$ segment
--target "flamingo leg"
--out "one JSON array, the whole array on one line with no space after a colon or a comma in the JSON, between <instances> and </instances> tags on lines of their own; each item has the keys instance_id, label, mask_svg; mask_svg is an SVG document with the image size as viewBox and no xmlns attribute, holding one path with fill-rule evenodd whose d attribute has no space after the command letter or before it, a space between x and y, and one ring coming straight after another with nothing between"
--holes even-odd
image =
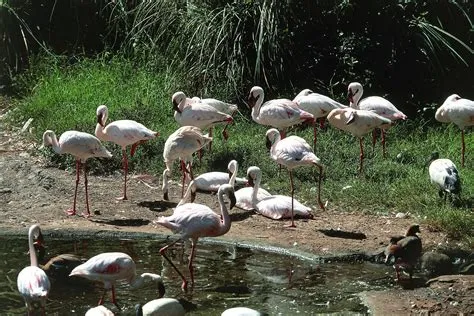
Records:
<instances>
[{"instance_id":1,"label":"flamingo leg","mask_svg":"<svg viewBox=\"0 0 474 316\"><path fill-rule=\"evenodd\" d=\"M462 138L461 136L462 141L461 152L461 166L464 167L465 161L465 145L464 130L461 130L461 134Z\"/></svg>"},{"instance_id":2,"label":"flamingo leg","mask_svg":"<svg viewBox=\"0 0 474 316\"><path fill-rule=\"evenodd\" d=\"M293 170L289 169L290 183L291 189L291 225L288 225L288 227L296 227L295 223L294 222L294 185L293 180L292 171Z\"/></svg>"},{"instance_id":3,"label":"flamingo leg","mask_svg":"<svg viewBox=\"0 0 474 316\"><path fill-rule=\"evenodd\" d=\"M176 243L182 239L177 239L177 240L165 246L159 250L159 252L168 262L171 265L181 278L182 280L182 287L181 285L182 290L186 290L187 289L187 285L188 283L185 277L173 263L166 255L166 252L168 248Z\"/></svg>"},{"instance_id":4,"label":"flamingo leg","mask_svg":"<svg viewBox=\"0 0 474 316\"><path fill-rule=\"evenodd\" d=\"M73 205L72 209L68 209L66 212L67 215L71 216L76 214L76 205L77 191L80 178L80 163L81 165L80 159L76 159L76 180L74 198Z\"/></svg>"},{"instance_id":5,"label":"flamingo leg","mask_svg":"<svg viewBox=\"0 0 474 316\"><path fill-rule=\"evenodd\" d=\"M122 151L122 163L124 171L124 179L123 192L123 196L116 199L119 200L128 200L126 193L127 188L127 184L128 166L128 160L127 153L125 148L123 148ZM132 145L132 149L131 152L135 150L133 150L134 146L138 145L138 143L136 143ZM132 157L132 152L131 155Z\"/></svg>"},{"instance_id":6,"label":"flamingo leg","mask_svg":"<svg viewBox=\"0 0 474 316\"><path fill-rule=\"evenodd\" d=\"M86 199L86 206L87 214L83 212L83 214L82 214L85 218L89 218L91 216L89 206L88 188L88 181L87 174L86 165L84 162L83 166L84 174L85 193Z\"/></svg>"},{"instance_id":7,"label":"flamingo leg","mask_svg":"<svg viewBox=\"0 0 474 316\"><path fill-rule=\"evenodd\" d=\"M320 207L324 212L325 209L324 204L322 202L320 197L321 195L321 188L323 173L323 169L320 165L319 167L319 171L318 188L318 203Z\"/></svg>"},{"instance_id":8,"label":"flamingo leg","mask_svg":"<svg viewBox=\"0 0 474 316\"><path fill-rule=\"evenodd\" d=\"M229 135L227 131L227 126L228 128L229 124L226 124L222 132L222 134L224 138L224 139L226 142L229 137Z\"/></svg>"},{"instance_id":9,"label":"flamingo leg","mask_svg":"<svg viewBox=\"0 0 474 316\"><path fill-rule=\"evenodd\" d=\"M115 290L115 286L113 285L111 289L112 297L112 302L120 311L120 308L117 303L116 299Z\"/></svg>"},{"instance_id":10,"label":"flamingo leg","mask_svg":"<svg viewBox=\"0 0 474 316\"><path fill-rule=\"evenodd\" d=\"M196 247L196 243L193 239L192 241L192 245L191 254L190 253L188 268L190 273L191 283L193 286L194 284L194 271L193 262L195 255Z\"/></svg>"},{"instance_id":11,"label":"flamingo leg","mask_svg":"<svg viewBox=\"0 0 474 316\"><path fill-rule=\"evenodd\" d=\"M212 137L213 133L213 129L212 125L209 129L209 137ZM209 144L208 148L210 153L212 150L212 139L209 143Z\"/></svg>"},{"instance_id":12,"label":"flamingo leg","mask_svg":"<svg viewBox=\"0 0 474 316\"><path fill-rule=\"evenodd\" d=\"M316 147L317 137L317 131L316 120L314 120L313 123L313 149L314 151Z\"/></svg>"},{"instance_id":13,"label":"flamingo leg","mask_svg":"<svg viewBox=\"0 0 474 316\"><path fill-rule=\"evenodd\" d=\"M107 291L108 290L104 288L104 290L99 300L98 305L103 305L104 301L104 298Z\"/></svg>"},{"instance_id":14,"label":"flamingo leg","mask_svg":"<svg viewBox=\"0 0 474 316\"><path fill-rule=\"evenodd\" d=\"M377 133L376 129L373 129L372 132L372 153L374 153L376 141L377 139Z\"/></svg>"},{"instance_id":15,"label":"flamingo leg","mask_svg":"<svg viewBox=\"0 0 474 316\"><path fill-rule=\"evenodd\" d=\"M363 143L363 138L359 138L360 148L360 160L359 173L361 173L363 169L363 160L364 156Z\"/></svg>"},{"instance_id":16,"label":"flamingo leg","mask_svg":"<svg viewBox=\"0 0 474 316\"><path fill-rule=\"evenodd\" d=\"M319 117L320 127L322 129L324 129L325 125L325 121L326 119L325 117L321 117L320 119Z\"/></svg>"},{"instance_id":17,"label":"flamingo leg","mask_svg":"<svg viewBox=\"0 0 474 316\"><path fill-rule=\"evenodd\" d=\"M386 131L383 129L381 129L381 136L382 140L381 140L383 151L383 158L386 158Z\"/></svg>"},{"instance_id":18,"label":"flamingo leg","mask_svg":"<svg viewBox=\"0 0 474 316\"><path fill-rule=\"evenodd\" d=\"M130 153L131 157L133 157L135 153L138 146L139 145L144 143L148 140L141 140L133 144L132 145Z\"/></svg>"},{"instance_id":19,"label":"flamingo leg","mask_svg":"<svg viewBox=\"0 0 474 316\"><path fill-rule=\"evenodd\" d=\"M186 168L185 163L182 159L180 162L181 164L181 168L183 176L182 179L182 191L181 198L183 198L184 194L185 185L185 181L187 169Z\"/></svg>"}]
</instances>

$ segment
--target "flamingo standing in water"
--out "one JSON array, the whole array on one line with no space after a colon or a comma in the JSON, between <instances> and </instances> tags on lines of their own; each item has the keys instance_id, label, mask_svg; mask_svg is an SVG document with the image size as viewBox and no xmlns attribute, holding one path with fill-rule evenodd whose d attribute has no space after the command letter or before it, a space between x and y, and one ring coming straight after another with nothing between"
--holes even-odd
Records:
<instances>
[{"instance_id":1,"label":"flamingo standing in water","mask_svg":"<svg viewBox=\"0 0 474 316\"><path fill-rule=\"evenodd\" d=\"M172 134L168 138L165 143L163 154L163 156L166 167L163 173L163 181L162 188L164 200L169 200L168 190L169 186L168 179L171 177L174 160L180 158L181 168L183 173L181 198L183 197L186 177L187 172L193 181L194 178L192 172L192 154L202 148L213 139L206 134L203 134L200 128L192 126L183 126L178 129Z\"/></svg>"},{"instance_id":2,"label":"flamingo standing in water","mask_svg":"<svg viewBox=\"0 0 474 316\"><path fill-rule=\"evenodd\" d=\"M62 134L58 140L55 133L50 130L46 130L43 135L43 143L42 147L51 146L57 154L62 154L66 153L71 154L76 157L76 180L74 198L73 207L65 212L69 215L76 215L76 204L77 192L81 168L84 168L84 179L87 214L83 213L83 216L90 217L88 193L88 186L87 173L85 164L87 159L91 157L104 157L108 158L112 157L111 153L102 145L99 139L92 135L87 133L76 131L67 131Z\"/></svg>"},{"instance_id":3,"label":"flamingo standing in water","mask_svg":"<svg viewBox=\"0 0 474 316\"><path fill-rule=\"evenodd\" d=\"M293 216L294 210L294 196L293 169L300 166L309 165L317 166L319 169L318 192L317 201L321 209L325 210L320 198L323 167L320 159L315 155L307 142L299 136L292 136L282 139L278 131L275 128L267 130L266 135L266 143L267 147L270 151L271 158L280 165L285 166L289 171L292 205L292 221L290 227L295 227Z\"/></svg>"},{"instance_id":4,"label":"flamingo standing in water","mask_svg":"<svg viewBox=\"0 0 474 316\"><path fill-rule=\"evenodd\" d=\"M310 213L311 209L290 196L278 195L270 195L266 196L262 194L260 186L262 175L260 168L256 166L248 167L247 173L248 181L252 188L251 202L253 206L252 209L264 216L273 219L293 218L294 214L304 218L313 218L313 215Z\"/></svg>"},{"instance_id":5,"label":"flamingo standing in water","mask_svg":"<svg viewBox=\"0 0 474 316\"><path fill-rule=\"evenodd\" d=\"M467 99L462 99L458 94L453 94L448 97L444 102L437 110L435 114L435 119L440 122L447 123L453 123L458 126L461 130L461 166L464 167L465 161L465 146L464 131L465 127L472 126L474 125L474 101Z\"/></svg>"},{"instance_id":6,"label":"flamingo standing in water","mask_svg":"<svg viewBox=\"0 0 474 316\"><path fill-rule=\"evenodd\" d=\"M286 137L286 129L291 126L300 124L304 122L310 122L314 123L314 116L311 114L299 108L296 103L288 99L276 99L267 101L263 104L264 96L264 92L262 88L258 86L254 86L251 90L248 99L248 104L252 111L251 114L254 121L259 124L273 127L278 129L282 138Z\"/></svg>"},{"instance_id":7,"label":"flamingo standing in water","mask_svg":"<svg viewBox=\"0 0 474 316\"><path fill-rule=\"evenodd\" d=\"M361 110L356 110L352 108L346 108L342 109L336 109L331 111L327 117L328 120L331 125L339 129L349 132L359 138L360 150L360 163L358 171L362 173L363 167L363 160L364 156L363 143L363 136L371 131L375 128L383 126L391 123L390 119L381 116L371 111Z\"/></svg>"},{"instance_id":8,"label":"flamingo standing in water","mask_svg":"<svg viewBox=\"0 0 474 316\"><path fill-rule=\"evenodd\" d=\"M247 180L244 178L239 178L236 176L238 171L238 164L236 160L231 160L228 165L228 173L224 172L208 172L200 175L190 182L184 196L179 203L178 206L185 203L190 199L190 202L194 202L196 195L196 191L213 192L217 192L219 188L222 184L228 183L234 186L236 182L239 185L243 185L247 183Z\"/></svg>"},{"instance_id":9,"label":"flamingo standing in water","mask_svg":"<svg viewBox=\"0 0 474 316\"><path fill-rule=\"evenodd\" d=\"M74 268L70 274L70 276L76 276L83 277L92 281L102 282L104 285L104 291L99 301L98 306L103 304L106 291L111 290L112 292L112 303L118 307L115 294L115 283L120 280L126 280L132 289L136 289L142 286L144 282L149 280L158 284L159 297L161 297L165 294L165 289L160 275L151 273L143 273L140 275L136 275L136 267L135 263L129 255L119 252L109 252L105 253L102 253L91 258L84 263Z\"/></svg>"},{"instance_id":10,"label":"flamingo standing in water","mask_svg":"<svg viewBox=\"0 0 474 316\"><path fill-rule=\"evenodd\" d=\"M313 132L314 136L313 141L313 148L315 148L317 140L317 136L316 119L319 119L321 127L322 128L326 117L331 110L338 108L343 108L348 107L326 96L321 94L315 93L309 89L303 89L293 100L299 108L313 115L315 119L313 127Z\"/></svg>"},{"instance_id":11,"label":"flamingo standing in water","mask_svg":"<svg viewBox=\"0 0 474 316\"><path fill-rule=\"evenodd\" d=\"M118 198L120 200L127 200L127 186L128 164L128 159L126 149L127 146L132 145L130 152L130 156L133 157L136 149L138 145L158 136L160 134L149 129L140 123L132 120L120 120L109 123L106 127L108 115L108 108L104 105L100 105L97 109L96 113L97 117L97 123L95 132L96 137L103 141L110 141L122 147L122 161L124 172L124 177L123 196Z\"/></svg>"},{"instance_id":12,"label":"flamingo standing in water","mask_svg":"<svg viewBox=\"0 0 474 316\"><path fill-rule=\"evenodd\" d=\"M191 239L192 247L188 267L190 273L191 283L194 284L194 274L193 263L198 239L202 237L215 237L223 235L227 233L231 226L231 221L224 199L224 193L230 199L230 210L236 203L233 187L229 184L223 184L218 191L218 199L221 211L221 215L216 214L212 209L205 205L194 203L188 203L181 205L176 208L171 216L165 217L161 217L154 222L165 227L181 235L178 239L160 249L160 254L164 257L180 276L182 280L182 289L186 291L188 282L184 276L166 255L167 249L179 241L187 239Z\"/></svg>"},{"instance_id":13,"label":"flamingo standing in water","mask_svg":"<svg viewBox=\"0 0 474 316\"><path fill-rule=\"evenodd\" d=\"M384 98L377 96L371 96L360 100L363 94L363 88L361 84L357 82L351 82L348 87L348 98L350 103L350 107L359 110L365 110L374 112L379 115L388 119L393 122L400 119L404 120L408 119L406 115L395 107L392 103ZM385 135L386 131L392 124L388 123L380 126L382 137L383 157L387 156L386 155L385 140ZM374 149L376 139L376 133L374 128L373 131L373 137L372 144Z\"/></svg>"},{"instance_id":14,"label":"flamingo standing in water","mask_svg":"<svg viewBox=\"0 0 474 316\"><path fill-rule=\"evenodd\" d=\"M30 260L30 266L26 267L19 272L17 279L17 283L18 289L25 301L26 307L28 311L28 315L33 311L34 307L33 302L39 302L42 310L42 314L45 315L45 308L47 296L50 290L50 282L48 277L44 271L39 268L34 244L34 240L42 241L42 233L39 225L36 224L29 227L28 237Z\"/></svg>"}]
</instances>

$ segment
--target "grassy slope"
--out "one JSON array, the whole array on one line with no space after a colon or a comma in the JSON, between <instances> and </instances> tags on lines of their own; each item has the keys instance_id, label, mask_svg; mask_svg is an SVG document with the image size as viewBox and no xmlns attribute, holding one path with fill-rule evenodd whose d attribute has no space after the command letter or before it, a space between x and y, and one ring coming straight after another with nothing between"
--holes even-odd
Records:
<instances>
[{"instance_id":1,"label":"grassy slope","mask_svg":"<svg viewBox=\"0 0 474 316\"><path fill-rule=\"evenodd\" d=\"M359 148L357 139L331 127L319 132L316 153L326 166L322 195L323 201L329 200L329 208L384 214L396 212L407 212L418 215L433 226L447 231L454 237L460 237L473 244L474 214L471 209L474 198L474 133L466 133L467 152L465 168L460 169L463 185L463 197L470 200L468 208L454 208L439 199L436 188L430 184L427 171L422 168L431 151L439 151L441 156L450 158L460 167L460 132L456 126L433 122L431 127L422 119L412 118L393 127L388 134L388 157L383 160L379 142L373 154L370 147L370 137L366 137L365 143L367 155L364 175L357 175ZM180 89L179 78L166 70L155 71L152 67L137 67L118 58L110 60L80 61L73 66L63 67L54 63L39 65L35 74L23 78L22 84L30 89L20 101L12 119L21 124L30 117L34 117L35 137L39 143L44 130L51 129L59 135L64 131L74 129L93 133L95 128L95 110L99 104L108 104L110 120L134 119L159 132L160 138L141 147L132 162L131 168L160 176L163 169L162 153L165 140L178 126L172 117L171 95ZM223 142L220 134L221 128L217 130L212 154L206 152L201 166L196 165L196 174L212 170L225 170L229 159L238 159L241 177L248 166L257 165L262 168L264 175L264 186L274 193L289 194L289 184L286 170L278 176L278 168L266 152L264 135L267 128L253 122L244 104L238 104L241 111L236 117L236 124L229 129L231 136L227 143ZM295 171L298 199L317 209L315 194L317 173L306 166ZM118 145L106 144L115 153L112 160L90 160L91 169L97 173L121 168L120 151ZM58 157L46 149L43 153L64 167L73 165L71 157ZM308 142L312 142L312 128L299 128L291 132L305 138Z\"/></svg>"}]
</instances>

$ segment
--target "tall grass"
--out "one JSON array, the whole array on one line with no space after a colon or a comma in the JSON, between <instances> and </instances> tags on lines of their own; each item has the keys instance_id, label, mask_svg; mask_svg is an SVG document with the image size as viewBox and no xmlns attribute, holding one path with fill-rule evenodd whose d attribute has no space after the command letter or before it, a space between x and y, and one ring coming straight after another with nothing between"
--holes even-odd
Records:
<instances>
[{"instance_id":1,"label":"tall grass","mask_svg":"<svg viewBox=\"0 0 474 316\"><path fill-rule=\"evenodd\" d=\"M387 136L388 158L382 159L380 143L372 153L369 137L365 140L366 156L364 174L358 175L359 146L356 138L329 127L319 133L316 153L325 165L322 199L328 202L328 209L334 209L379 214L410 213L416 221L422 221L434 229L442 229L454 238L459 238L473 245L474 215L473 211L474 191L474 134L468 132L466 136L467 152L466 166L460 170L463 183L464 204L456 207L446 204L438 197L437 188L431 185L424 163L431 152L438 151L442 157L449 157L460 167L460 131L456 126L434 122L434 112L429 112L425 118L419 117L398 124L390 129ZM139 149L130 166L134 172L143 171L159 176L164 168L162 154L165 140L178 126L173 117L170 96L180 88L180 76L166 68L158 72L154 71L155 67L137 65L122 58L104 56L96 60L84 59L73 63L56 59L41 63L36 62L33 72L18 79L17 84L24 86L24 97L18 100L16 108L9 116L13 124L21 124L32 116L35 129L34 138L40 144L43 130L52 129L58 134L73 129L93 133L95 126L95 110L99 104L108 104L111 119L134 119L159 132L161 136L155 141L149 142ZM196 174L213 170L225 170L229 159L238 159L241 176L250 165L259 165L264 173L263 186L275 193L288 194L289 186L286 170L278 174L278 167L269 157L264 144L265 128L253 122L245 105L239 103L240 113L236 117L236 123L230 129L230 138L226 143L217 132L212 153L205 152L202 164L196 164ZM316 171L309 168L300 168L295 171L296 194L298 199L318 210L315 199ZM107 144L114 154L114 159L106 162L91 159L91 168L97 172L113 171L121 168L119 146ZM73 166L66 156L52 155L49 151L44 151L56 164ZM296 128L291 133L312 141L312 128ZM239 99L245 96L229 95L228 98Z\"/></svg>"}]
</instances>

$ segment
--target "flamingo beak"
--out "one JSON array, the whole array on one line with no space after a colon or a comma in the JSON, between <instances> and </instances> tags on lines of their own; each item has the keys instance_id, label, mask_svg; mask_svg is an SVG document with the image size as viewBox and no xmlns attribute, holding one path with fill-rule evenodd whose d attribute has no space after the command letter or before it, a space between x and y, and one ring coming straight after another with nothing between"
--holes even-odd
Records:
<instances>
[{"instance_id":1,"label":"flamingo beak","mask_svg":"<svg viewBox=\"0 0 474 316\"><path fill-rule=\"evenodd\" d=\"M233 192L229 194L230 204L230 209L231 209L235 206L236 202L236 198L234 193Z\"/></svg>"},{"instance_id":2,"label":"flamingo beak","mask_svg":"<svg viewBox=\"0 0 474 316\"><path fill-rule=\"evenodd\" d=\"M268 137L266 137L266 147L269 152L271 148L272 147L272 143Z\"/></svg>"},{"instance_id":3,"label":"flamingo beak","mask_svg":"<svg viewBox=\"0 0 474 316\"><path fill-rule=\"evenodd\" d=\"M98 115L97 113L97 123L102 127L104 127L103 120L103 113L99 113Z\"/></svg>"},{"instance_id":4,"label":"flamingo beak","mask_svg":"<svg viewBox=\"0 0 474 316\"><path fill-rule=\"evenodd\" d=\"M183 112L179 109L178 105L179 105L177 101L175 100L172 101L173 105L173 108L176 112L181 113Z\"/></svg>"},{"instance_id":5,"label":"flamingo beak","mask_svg":"<svg viewBox=\"0 0 474 316\"><path fill-rule=\"evenodd\" d=\"M354 122L355 118L356 118L355 111L351 111L351 113L350 113L348 118L346 122L346 125L348 125Z\"/></svg>"},{"instance_id":6,"label":"flamingo beak","mask_svg":"<svg viewBox=\"0 0 474 316\"><path fill-rule=\"evenodd\" d=\"M258 100L260 96L254 97L252 93L251 93L248 98L248 104L247 104L250 109L252 109L255 105L256 101Z\"/></svg>"},{"instance_id":7,"label":"flamingo beak","mask_svg":"<svg viewBox=\"0 0 474 316\"><path fill-rule=\"evenodd\" d=\"M162 298L165 294L165 287L161 279L159 282L158 280L158 298Z\"/></svg>"},{"instance_id":8,"label":"flamingo beak","mask_svg":"<svg viewBox=\"0 0 474 316\"><path fill-rule=\"evenodd\" d=\"M252 177L250 176L248 176L248 184L247 182L248 186L253 187L254 187L254 182Z\"/></svg>"},{"instance_id":9,"label":"flamingo beak","mask_svg":"<svg viewBox=\"0 0 474 316\"><path fill-rule=\"evenodd\" d=\"M353 103L353 98L354 94L351 89L348 89L347 97L351 103L352 101Z\"/></svg>"}]
</instances>

